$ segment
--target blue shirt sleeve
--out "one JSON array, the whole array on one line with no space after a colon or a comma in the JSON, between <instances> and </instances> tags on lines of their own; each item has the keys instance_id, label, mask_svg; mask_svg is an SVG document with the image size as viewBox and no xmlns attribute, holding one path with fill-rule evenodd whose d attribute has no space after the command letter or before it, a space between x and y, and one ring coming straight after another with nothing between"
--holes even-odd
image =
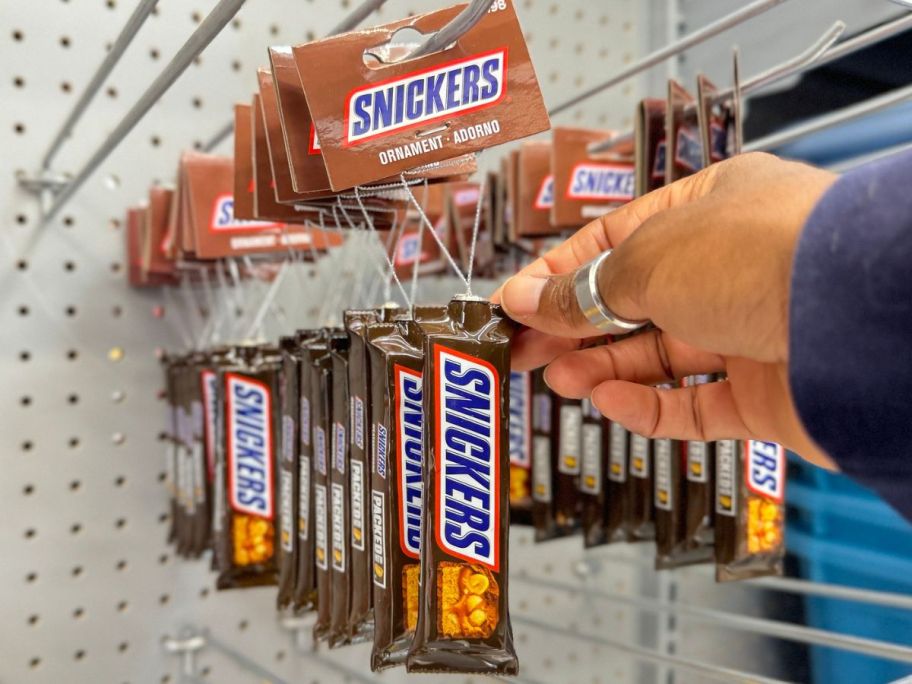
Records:
<instances>
[{"instance_id":1,"label":"blue shirt sleeve","mask_svg":"<svg viewBox=\"0 0 912 684\"><path fill-rule=\"evenodd\" d=\"M790 312L790 384L799 415L810 435L834 459L844 473L877 492L908 519L912 519L912 182L912 152L904 152L845 173L825 194L808 219L799 242L793 269Z\"/></svg>"}]
</instances>

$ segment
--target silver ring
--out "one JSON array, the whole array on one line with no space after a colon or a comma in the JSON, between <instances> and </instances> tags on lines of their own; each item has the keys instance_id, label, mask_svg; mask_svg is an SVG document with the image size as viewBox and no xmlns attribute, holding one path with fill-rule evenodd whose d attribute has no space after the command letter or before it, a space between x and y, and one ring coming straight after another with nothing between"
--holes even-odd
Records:
<instances>
[{"instance_id":1,"label":"silver ring","mask_svg":"<svg viewBox=\"0 0 912 684\"><path fill-rule=\"evenodd\" d=\"M616 316L606 305L599 291L597 278L599 267L613 251L609 249L594 260L578 269L574 276L574 289L577 302L583 314L590 323L601 332L613 335L620 335L629 333L646 325L649 321L631 321Z\"/></svg>"}]
</instances>

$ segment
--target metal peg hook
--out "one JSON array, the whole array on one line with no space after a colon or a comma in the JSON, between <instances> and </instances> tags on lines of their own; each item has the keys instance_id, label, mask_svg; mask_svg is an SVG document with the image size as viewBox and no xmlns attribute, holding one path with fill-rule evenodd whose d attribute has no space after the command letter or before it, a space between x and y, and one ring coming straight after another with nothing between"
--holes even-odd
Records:
<instances>
[{"instance_id":1,"label":"metal peg hook","mask_svg":"<svg viewBox=\"0 0 912 684\"><path fill-rule=\"evenodd\" d=\"M429 55L447 48L468 32L488 13L492 4L491 0L474 0L456 17L452 21L429 37L425 42L406 58L413 59Z\"/></svg>"}]
</instances>

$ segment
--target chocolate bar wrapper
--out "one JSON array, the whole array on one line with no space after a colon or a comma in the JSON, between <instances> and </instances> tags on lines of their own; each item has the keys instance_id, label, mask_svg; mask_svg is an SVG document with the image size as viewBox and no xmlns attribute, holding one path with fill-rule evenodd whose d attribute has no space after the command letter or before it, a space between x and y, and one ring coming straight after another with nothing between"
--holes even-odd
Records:
<instances>
[{"instance_id":1,"label":"chocolate bar wrapper","mask_svg":"<svg viewBox=\"0 0 912 684\"><path fill-rule=\"evenodd\" d=\"M684 443L686 468L685 499L686 503L685 520L685 548L689 551L712 546L714 539L714 500L715 484L714 480L715 462L712 443L701 441L691 440ZM710 382L712 377L704 374L685 378L682 384L687 387Z\"/></svg>"},{"instance_id":2,"label":"chocolate bar wrapper","mask_svg":"<svg viewBox=\"0 0 912 684\"><path fill-rule=\"evenodd\" d=\"M558 431L558 453L555 500L555 513L559 525L575 530L580 526L581 500L579 494L579 481L581 473L583 409L581 400L567 399L555 394L556 415Z\"/></svg>"},{"instance_id":3,"label":"chocolate bar wrapper","mask_svg":"<svg viewBox=\"0 0 912 684\"><path fill-rule=\"evenodd\" d=\"M332 415L334 382L332 348L340 343L344 334L337 330L327 330L324 334L326 353L316 358L313 363L314 372L311 383L311 400L310 405L312 425L313 465L313 507L314 515L316 584L317 588L317 619L313 630L314 638L318 640L328 639L330 635L333 609L333 573L330 560L332 554L330 537L332 523L330 493L331 450L333 421Z\"/></svg>"},{"instance_id":4,"label":"chocolate bar wrapper","mask_svg":"<svg viewBox=\"0 0 912 684\"><path fill-rule=\"evenodd\" d=\"M629 433L628 446L629 450L628 465L628 499L629 513L628 526L629 541L645 541L655 539L655 521L653 502L653 441L637 433Z\"/></svg>"},{"instance_id":5,"label":"chocolate bar wrapper","mask_svg":"<svg viewBox=\"0 0 912 684\"><path fill-rule=\"evenodd\" d=\"M423 396L423 339L415 321L403 321L398 323L381 323L367 326L371 371L371 411L374 452L371 473L372 573L375 624L371 663L373 671L404 663L415 632L418 613L422 513L424 497L422 465L424 453L423 438L424 417Z\"/></svg>"},{"instance_id":6,"label":"chocolate bar wrapper","mask_svg":"<svg viewBox=\"0 0 912 684\"><path fill-rule=\"evenodd\" d=\"M354 640L366 639L371 635L373 628L371 565L370 489L371 485L370 464L370 372L364 335L366 326L379 320L381 314L375 310L351 310L344 313L345 328L349 339L348 372L348 386L350 397L349 443L350 447L349 468L350 548L351 602L348 620L348 636Z\"/></svg>"},{"instance_id":7,"label":"chocolate bar wrapper","mask_svg":"<svg viewBox=\"0 0 912 684\"><path fill-rule=\"evenodd\" d=\"M348 358L350 346L348 335L330 341L332 363L331 452L329 475L329 494L330 510L332 591L329 645L333 648L349 643L351 639L348 630L352 588L350 527L351 523L349 459L350 449L348 434L350 419L348 380Z\"/></svg>"},{"instance_id":8,"label":"chocolate bar wrapper","mask_svg":"<svg viewBox=\"0 0 912 684\"><path fill-rule=\"evenodd\" d=\"M629 539L628 523L631 519L630 505L631 489L628 484L628 447L631 434L621 424L605 420L604 430L608 433L607 446L607 477L605 481L606 494L603 512L601 538L607 543L625 541Z\"/></svg>"},{"instance_id":9,"label":"chocolate bar wrapper","mask_svg":"<svg viewBox=\"0 0 912 684\"><path fill-rule=\"evenodd\" d=\"M277 607L281 610L292 604L296 580L298 539L296 527L298 518L298 481L299 435L298 431L300 358L298 343L296 337L282 337L280 341L282 362L280 404L281 418L281 437L279 467L279 526Z\"/></svg>"},{"instance_id":10,"label":"chocolate bar wrapper","mask_svg":"<svg viewBox=\"0 0 912 684\"><path fill-rule=\"evenodd\" d=\"M716 579L721 582L773 575L781 575L783 571L785 518L784 496L785 492L786 464L784 449L778 444L754 440L744 441L722 440L716 443L716 526L715 545Z\"/></svg>"},{"instance_id":11,"label":"chocolate bar wrapper","mask_svg":"<svg viewBox=\"0 0 912 684\"><path fill-rule=\"evenodd\" d=\"M607 502L606 477L608 454L608 427L602 416L589 399L583 399L581 403L582 409L581 443L581 471L579 481L580 512L584 543L586 548L606 543L603 520Z\"/></svg>"},{"instance_id":12,"label":"chocolate bar wrapper","mask_svg":"<svg viewBox=\"0 0 912 684\"><path fill-rule=\"evenodd\" d=\"M299 414L298 493L296 530L297 534L297 567L292 605L296 613L317 609L316 515L314 497L315 468L312 412L312 403L320 385L320 360L329 354L324 335L321 331L303 331L297 336L300 355L298 390ZM322 529L324 544L326 531L325 519Z\"/></svg>"},{"instance_id":13,"label":"chocolate bar wrapper","mask_svg":"<svg viewBox=\"0 0 912 684\"><path fill-rule=\"evenodd\" d=\"M166 427L161 437L164 446L165 456L164 469L165 477L164 482L169 500L169 527L167 537L168 542L176 544L177 538L178 503L177 496L177 417L176 394L176 356L166 354L161 357L165 384L166 413L167 417Z\"/></svg>"},{"instance_id":14,"label":"chocolate bar wrapper","mask_svg":"<svg viewBox=\"0 0 912 684\"><path fill-rule=\"evenodd\" d=\"M191 469L190 474L192 484L190 494L192 499L193 513L191 519L190 556L197 559L208 547L210 537L211 523L209 492L206 473L206 461L204 437L205 427L202 386L200 379L201 373L207 361L206 355L196 351L190 358L185 378L190 424L189 428Z\"/></svg>"},{"instance_id":15,"label":"chocolate bar wrapper","mask_svg":"<svg viewBox=\"0 0 912 684\"><path fill-rule=\"evenodd\" d=\"M510 372L510 421L509 425L510 443L510 519L512 525L532 525L532 480L531 465L532 435L532 374L528 372Z\"/></svg>"},{"instance_id":16,"label":"chocolate bar wrapper","mask_svg":"<svg viewBox=\"0 0 912 684\"><path fill-rule=\"evenodd\" d=\"M470 297L458 297L450 302L445 320L422 325L426 335L424 374L425 451L424 492L428 493L422 532L421 559L421 596L416 633L407 658L408 672L451 672L507 675L519 672L508 610L509 460L508 456L510 340L514 327L498 306Z\"/></svg>"},{"instance_id":17,"label":"chocolate bar wrapper","mask_svg":"<svg viewBox=\"0 0 912 684\"><path fill-rule=\"evenodd\" d=\"M556 411L555 396L547 386L543 378L543 371L539 369L532 373L533 409L532 468L532 517L536 543L565 536L573 532L572 527L559 523L556 511L557 449Z\"/></svg>"},{"instance_id":18,"label":"chocolate bar wrapper","mask_svg":"<svg viewBox=\"0 0 912 684\"><path fill-rule=\"evenodd\" d=\"M230 347L216 347L205 354L199 370L199 382L202 404L204 428L203 433L203 445L205 457L208 523L206 534L205 546L210 549L214 546L212 511L214 506L215 486L216 455L219 436L217 429L218 399L219 395L218 368L231 363ZM211 557L211 568L215 569L216 560L214 552Z\"/></svg>"},{"instance_id":19,"label":"chocolate bar wrapper","mask_svg":"<svg viewBox=\"0 0 912 684\"><path fill-rule=\"evenodd\" d=\"M280 434L278 405L280 364L277 349L251 346L238 349L238 364L219 370L219 383L223 396L219 410L219 430L223 436L224 446L217 463L215 529L218 564L217 589L223 589L275 584L277 577L275 550L277 448Z\"/></svg>"}]
</instances>

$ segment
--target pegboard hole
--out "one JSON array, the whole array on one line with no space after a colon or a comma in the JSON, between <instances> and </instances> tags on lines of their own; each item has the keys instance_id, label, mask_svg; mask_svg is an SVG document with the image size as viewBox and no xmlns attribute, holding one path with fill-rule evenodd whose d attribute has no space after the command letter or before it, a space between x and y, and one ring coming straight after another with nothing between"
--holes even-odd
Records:
<instances>
[{"instance_id":1,"label":"pegboard hole","mask_svg":"<svg viewBox=\"0 0 912 684\"><path fill-rule=\"evenodd\" d=\"M74 449L79 447L80 443L80 439L77 437L72 437L68 440L68 444L69 448Z\"/></svg>"},{"instance_id":2,"label":"pegboard hole","mask_svg":"<svg viewBox=\"0 0 912 684\"><path fill-rule=\"evenodd\" d=\"M150 58L154 61L157 61L160 57L160 51L156 48L151 48L149 51Z\"/></svg>"},{"instance_id":3,"label":"pegboard hole","mask_svg":"<svg viewBox=\"0 0 912 684\"><path fill-rule=\"evenodd\" d=\"M112 316L116 318L119 318L123 313L123 308L120 306L116 306L112 307Z\"/></svg>"},{"instance_id":4,"label":"pegboard hole","mask_svg":"<svg viewBox=\"0 0 912 684\"><path fill-rule=\"evenodd\" d=\"M17 214L16 219L17 224L24 226L27 225L28 221L28 217L24 214Z\"/></svg>"},{"instance_id":5,"label":"pegboard hole","mask_svg":"<svg viewBox=\"0 0 912 684\"><path fill-rule=\"evenodd\" d=\"M62 220L64 227L71 228L75 224L75 220L71 215L65 215Z\"/></svg>"},{"instance_id":6,"label":"pegboard hole","mask_svg":"<svg viewBox=\"0 0 912 684\"><path fill-rule=\"evenodd\" d=\"M106 89L106 93L108 97L112 99L116 99L118 95L118 92L115 86L110 86Z\"/></svg>"},{"instance_id":7,"label":"pegboard hole","mask_svg":"<svg viewBox=\"0 0 912 684\"><path fill-rule=\"evenodd\" d=\"M128 567L128 563L126 560L122 559L117 562L116 566L115 566L117 571L123 571Z\"/></svg>"},{"instance_id":8,"label":"pegboard hole","mask_svg":"<svg viewBox=\"0 0 912 684\"><path fill-rule=\"evenodd\" d=\"M36 614L31 614L33 615L30 615L27 621L30 626L34 626L37 625L40 620L40 616Z\"/></svg>"},{"instance_id":9,"label":"pegboard hole","mask_svg":"<svg viewBox=\"0 0 912 684\"><path fill-rule=\"evenodd\" d=\"M34 528L28 528L24 531L24 535L25 539L30 539L28 540L35 538L37 535L37 530Z\"/></svg>"},{"instance_id":10,"label":"pegboard hole","mask_svg":"<svg viewBox=\"0 0 912 684\"><path fill-rule=\"evenodd\" d=\"M236 18L232 20L231 25L234 30L240 30L242 26L241 20L238 18Z\"/></svg>"},{"instance_id":11,"label":"pegboard hole","mask_svg":"<svg viewBox=\"0 0 912 684\"><path fill-rule=\"evenodd\" d=\"M60 87L62 91L63 92L69 94L72 90L72 86L69 82L65 81L60 83Z\"/></svg>"},{"instance_id":12,"label":"pegboard hole","mask_svg":"<svg viewBox=\"0 0 912 684\"><path fill-rule=\"evenodd\" d=\"M276 24L271 24L269 28L270 35L272 36L276 36L278 35L280 31L280 27Z\"/></svg>"},{"instance_id":13,"label":"pegboard hole","mask_svg":"<svg viewBox=\"0 0 912 684\"><path fill-rule=\"evenodd\" d=\"M32 669L36 669L40 667L41 663L41 658L37 657L34 657L30 659L29 663L29 667Z\"/></svg>"},{"instance_id":14,"label":"pegboard hole","mask_svg":"<svg viewBox=\"0 0 912 684\"><path fill-rule=\"evenodd\" d=\"M250 623L246 620L242 620L238 623L238 627L239 631L244 631L248 628L249 624Z\"/></svg>"},{"instance_id":15,"label":"pegboard hole","mask_svg":"<svg viewBox=\"0 0 912 684\"><path fill-rule=\"evenodd\" d=\"M23 495L28 496L29 496L33 494L35 490L35 486L32 484L26 484L23 488Z\"/></svg>"},{"instance_id":16,"label":"pegboard hole","mask_svg":"<svg viewBox=\"0 0 912 684\"><path fill-rule=\"evenodd\" d=\"M77 313L77 310L75 306L71 305L70 305L65 308L65 312L66 316L71 317L75 317Z\"/></svg>"},{"instance_id":17,"label":"pegboard hole","mask_svg":"<svg viewBox=\"0 0 912 684\"><path fill-rule=\"evenodd\" d=\"M23 407L27 407L31 405L32 403L32 399L30 396L26 395L20 398L20 403Z\"/></svg>"},{"instance_id":18,"label":"pegboard hole","mask_svg":"<svg viewBox=\"0 0 912 684\"><path fill-rule=\"evenodd\" d=\"M159 524L163 524L167 523L169 519L169 515L166 513L161 513L158 518L158 520Z\"/></svg>"},{"instance_id":19,"label":"pegboard hole","mask_svg":"<svg viewBox=\"0 0 912 684\"><path fill-rule=\"evenodd\" d=\"M78 661L82 661L85 657L86 655L86 651L82 649L78 649L80 650L75 651L73 656L74 660Z\"/></svg>"},{"instance_id":20,"label":"pegboard hole","mask_svg":"<svg viewBox=\"0 0 912 684\"><path fill-rule=\"evenodd\" d=\"M161 554L158 559L158 563L161 565L165 565L169 562L169 558L168 554Z\"/></svg>"},{"instance_id":21,"label":"pegboard hole","mask_svg":"<svg viewBox=\"0 0 912 684\"><path fill-rule=\"evenodd\" d=\"M124 518L118 518L115 522L115 528L118 529L123 529L127 524L127 520Z\"/></svg>"},{"instance_id":22,"label":"pegboard hole","mask_svg":"<svg viewBox=\"0 0 912 684\"><path fill-rule=\"evenodd\" d=\"M150 144L154 147L159 147L161 144L161 139L158 135L153 135L150 139Z\"/></svg>"},{"instance_id":23,"label":"pegboard hole","mask_svg":"<svg viewBox=\"0 0 912 684\"><path fill-rule=\"evenodd\" d=\"M159 596L159 604L161 605L165 605L169 603L170 599L170 595L168 594L163 594Z\"/></svg>"},{"instance_id":24,"label":"pegboard hole","mask_svg":"<svg viewBox=\"0 0 912 684\"><path fill-rule=\"evenodd\" d=\"M78 535L82 530L82 525L79 523L74 523L70 528L70 533L73 535Z\"/></svg>"},{"instance_id":25,"label":"pegboard hole","mask_svg":"<svg viewBox=\"0 0 912 684\"><path fill-rule=\"evenodd\" d=\"M197 96L192 99L192 104L194 108L198 109L202 108L203 104L203 101L201 97Z\"/></svg>"},{"instance_id":26,"label":"pegboard hole","mask_svg":"<svg viewBox=\"0 0 912 684\"><path fill-rule=\"evenodd\" d=\"M16 29L12 31L12 36L14 40L15 41L20 42L24 40L24 33L20 30Z\"/></svg>"},{"instance_id":27,"label":"pegboard hole","mask_svg":"<svg viewBox=\"0 0 912 684\"><path fill-rule=\"evenodd\" d=\"M242 66L241 62L238 60L233 60L231 63L231 67L233 71L237 72L241 70Z\"/></svg>"},{"instance_id":28,"label":"pegboard hole","mask_svg":"<svg viewBox=\"0 0 912 684\"><path fill-rule=\"evenodd\" d=\"M117 274L122 270L122 264L119 262L112 262L110 265L110 269L112 273Z\"/></svg>"},{"instance_id":29,"label":"pegboard hole","mask_svg":"<svg viewBox=\"0 0 912 684\"><path fill-rule=\"evenodd\" d=\"M16 265L17 269L21 271L24 271L28 269L28 262L23 259L19 259L21 260L17 260Z\"/></svg>"},{"instance_id":30,"label":"pegboard hole","mask_svg":"<svg viewBox=\"0 0 912 684\"><path fill-rule=\"evenodd\" d=\"M116 0L106 0L106 5L109 9L114 10L116 7Z\"/></svg>"},{"instance_id":31,"label":"pegboard hole","mask_svg":"<svg viewBox=\"0 0 912 684\"><path fill-rule=\"evenodd\" d=\"M202 16L200 12L199 11L195 11L191 13L191 18L193 22L199 24L202 20Z\"/></svg>"},{"instance_id":32,"label":"pegboard hole","mask_svg":"<svg viewBox=\"0 0 912 684\"><path fill-rule=\"evenodd\" d=\"M118 612L126 612L129 606L128 602L126 600L123 600L119 601L116 607Z\"/></svg>"},{"instance_id":33,"label":"pegboard hole","mask_svg":"<svg viewBox=\"0 0 912 684\"><path fill-rule=\"evenodd\" d=\"M73 349L66 351L66 356L67 360L73 361L77 359L78 358L78 354L77 350L71 350Z\"/></svg>"},{"instance_id":34,"label":"pegboard hole","mask_svg":"<svg viewBox=\"0 0 912 684\"><path fill-rule=\"evenodd\" d=\"M72 577L77 578L81 576L82 575L84 570L82 566L74 566L71 571L71 573Z\"/></svg>"},{"instance_id":35,"label":"pegboard hole","mask_svg":"<svg viewBox=\"0 0 912 684\"><path fill-rule=\"evenodd\" d=\"M69 489L74 492L79 490L81 488L81 484L80 480L74 480L69 483Z\"/></svg>"},{"instance_id":36,"label":"pegboard hole","mask_svg":"<svg viewBox=\"0 0 912 684\"><path fill-rule=\"evenodd\" d=\"M208 588L204 588L200 590L199 595L201 599L205 599L209 596L209 592L210 593Z\"/></svg>"},{"instance_id":37,"label":"pegboard hole","mask_svg":"<svg viewBox=\"0 0 912 684\"><path fill-rule=\"evenodd\" d=\"M22 76L17 76L13 78L14 87L19 88L23 88L25 85L25 80Z\"/></svg>"},{"instance_id":38,"label":"pegboard hole","mask_svg":"<svg viewBox=\"0 0 912 684\"><path fill-rule=\"evenodd\" d=\"M28 306L24 305L20 305L17 309L17 312L19 316L23 316L23 317L28 315L30 311Z\"/></svg>"},{"instance_id":39,"label":"pegboard hole","mask_svg":"<svg viewBox=\"0 0 912 684\"><path fill-rule=\"evenodd\" d=\"M125 477L121 475L116 478L115 477L114 483L116 487L123 487L126 482L126 477Z\"/></svg>"},{"instance_id":40,"label":"pegboard hole","mask_svg":"<svg viewBox=\"0 0 912 684\"><path fill-rule=\"evenodd\" d=\"M128 650L129 646L129 642L122 642L118 644L118 650L120 653L124 653Z\"/></svg>"},{"instance_id":41,"label":"pegboard hole","mask_svg":"<svg viewBox=\"0 0 912 684\"><path fill-rule=\"evenodd\" d=\"M59 42L62 47L66 49L70 47L71 45L71 39L67 36L65 35L60 37Z\"/></svg>"},{"instance_id":42,"label":"pegboard hole","mask_svg":"<svg viewBox=\"0 0 912 684\"><path fill-rule=\"evenodd\" d=\"M76 265L73 261L69 261L69 260L64 262L63 266L65 271L67 272L71 272L75 270L76 269Z\"/></svg>"},{"instance_id":43,"label":"pegboard hole","mask_svg":"<svg viewBox=\"0 0 912 684\"><path fill-rule=\"evenodd\" d=\"M79 395L75 393L72 393L67 396L67 402L71 405L75 405L79 403Z\"/></svg>"},{"instance_id":44,"label":"pegboard hole","mask_svg":"<svg viewBox=\"0 0 912 684\"><path fill-rule=\"evenodd\" d=\"M38 578L38 574L34 572L28 572L25 577L25 581L30 584L36 582Z\"/></svg>"},{"instance_id":45,"label":"pegboard hole","mask_svg":"<svg viewBox=\"0 0 912 684\"><path fill-rule=\"evenodd\" d=\"M166 674L160 678L160 684L169 684L172 680L170 675Z\"/></svg>"},{"instance_id":46,"label":"pegboard hole","mask_svg":"<svg viewBox=\"0 0 912 684\"><path fill-rule=\"evenodd\" d=\"M22 451L30 451L34 448L34 444L31 440L26 440L21 443L21 447Z\"/></svg>"},{"instance_id":47,"label":"pegboard hole","mask_svg":"<svg viewBox=\"0 0 912 684\"><path fill-rule=\"evenodd\" d=\"M24 350L19 352L19 360L22 362L28 362L31 358L31 353L27 351Z\"/></svg>"},{"instance_id":48,"label":"pegboard hole","mask_svg":"<svg viewBox=\"0 0 912 684\"><path fill-rule=\"evenodd\" d=\"M286 652L284 650L280 650L276 652L275 658L277 662L283 662L286 656Z\"/></svg>"},{"instance_id":49,"label":"pegboard hole","mask_svg":"<svg viewBox=\"0 0 912 684\"><path fill-rule=\"evenodd\" d=\"M22 122L18 122L14 124L14 131L17 135L21 135L25 133L26 129L25 124L21 123Z\"/></svg>"}]
</instances>

